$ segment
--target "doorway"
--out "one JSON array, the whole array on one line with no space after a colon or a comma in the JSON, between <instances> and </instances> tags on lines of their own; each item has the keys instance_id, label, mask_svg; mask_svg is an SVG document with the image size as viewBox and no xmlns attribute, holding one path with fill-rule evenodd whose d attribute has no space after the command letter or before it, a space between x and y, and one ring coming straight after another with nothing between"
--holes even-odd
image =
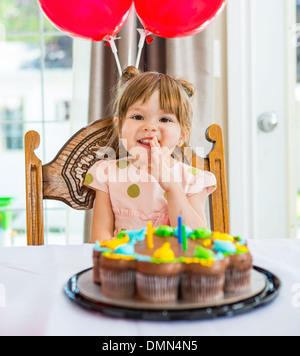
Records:
<instances>
[{"instance_id":1,"label":"doorway","mask_svg":"<svg viewBox=\"0 0 300 356\"><path fill-rule=\"evenodd\" d=\"M295 89L297 78L296 53L300 45L300 31L297 33L297 46L291 44L296 34L291 32L297 22L296 13L300 5L300 0L228 0L227 12L228 72L228 98L229 194L231 233L243 235L247 239L267 239L297 237L300 224L300 213L297 221L297 194L300 189L300 164L296 154L300 155L300 120L300 116L296 110Z\"/></svg>"}]
</instances>

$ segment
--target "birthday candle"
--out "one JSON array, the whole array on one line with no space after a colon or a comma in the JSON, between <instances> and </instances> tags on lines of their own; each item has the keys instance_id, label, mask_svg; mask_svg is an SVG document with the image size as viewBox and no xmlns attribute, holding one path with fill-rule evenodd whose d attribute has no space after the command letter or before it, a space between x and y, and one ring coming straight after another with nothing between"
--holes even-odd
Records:
<instances>
[{"instance_id":1,"label":"birthday candle","mask_svg":"<svg viewBox=\"0 0 300 356\"><path fill-rule=\"evenodd\" d=\"M183 240L182 231L182 218L180 215L178 218L178 243L181 244L182 244Z\"/></svg>"},{"instance_id":2,"label":"birthday candle","mask_svg":"<svg viewBox=\"0 0 300 356\"><path fill-rule=\"evenodd\" d=\"M150 220L147 224L147 230L146 234L147 238L147 246L149 249L153 249L154 245L153 247L153 232L152 223Z\"/></svg>"},{"instance_id":3,"label":"birthday candle","mask_svg":"<svg viewBox=\"0 0 300 356\"><path fill-rule=\"evenodd\" d=\"M187 251L188 250L187 243L187 239L186 232L184 224L182 227L183 233L182 231L183 239L183 251Z\"/></svg>"}]
</instances>

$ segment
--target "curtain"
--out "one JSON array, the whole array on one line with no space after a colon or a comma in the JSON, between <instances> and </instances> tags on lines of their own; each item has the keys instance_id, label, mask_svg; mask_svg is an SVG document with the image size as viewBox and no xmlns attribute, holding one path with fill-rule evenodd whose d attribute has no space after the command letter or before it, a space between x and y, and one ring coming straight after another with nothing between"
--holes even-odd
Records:
<instances>
[{"instance_id":1,"label":"curtain","mask_svg":"<svg viewBox=\"0 0 300 356\"><path fill-rule=\"evenodd\" d=\"M214 92L213 61L213 24L205 30L191 37L172 39L165 39L153 36L154 40L149 44L145 43L140 62L140 68L144 71L156 71L183 78L193 83L196 89L196 93L194 101L194 115L190 145L200 153L204 155L209 152L211 145L205 140L205 129L213 123ZM119 76L114 56L109 46L105 46L104 42L94 42L92 46L91 63L90 86L89 117L89 122L111 115L112 92ZM128 62L130 34L130 22L129 20L119 34L120 39L115 42L118 49L118 53L122 69L126 68L129 64L134 65L137 53L139 38L138 28L143 28L134 15L132 37L132 63ZM92 211L88 211L86 215L85 230L86 241L89 241Z\"/></svg>"}]
</instances>

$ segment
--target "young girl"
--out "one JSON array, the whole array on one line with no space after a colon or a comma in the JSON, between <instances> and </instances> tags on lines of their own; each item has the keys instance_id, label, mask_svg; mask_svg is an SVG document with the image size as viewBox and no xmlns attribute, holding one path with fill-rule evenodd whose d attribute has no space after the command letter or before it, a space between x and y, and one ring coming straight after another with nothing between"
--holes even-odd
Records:
<instances>
[{"instance_id":1,"label":"young girl","mask_svg":"<svg viewBox=\"0 0 300 356\"><path fill-rule=\"evenodd\" d=\"M118 136L121 144L128 154L124 157L117 160L100 160L89 169L86 176L85 184L96 191L96 196L93 213L91 241L102 241L110 239L124 229L138 230L146 227L148 222L152 222L153 227L164 225L177 226L178 216L181 215L183 223L193 229L206 226L205 208L207 196L213 192L216 186L215 176L211 173L193 168L181 162L176 162L171 155L175 147L188 142L190 132L192 115L192 106L191 102L194 95L194 89L191 84L183 80L177 80L167 75L151 72L140 73L135 67L129 67L124 71L119 83L115 103L115 132Z\"/></svg>"}]
</instances>

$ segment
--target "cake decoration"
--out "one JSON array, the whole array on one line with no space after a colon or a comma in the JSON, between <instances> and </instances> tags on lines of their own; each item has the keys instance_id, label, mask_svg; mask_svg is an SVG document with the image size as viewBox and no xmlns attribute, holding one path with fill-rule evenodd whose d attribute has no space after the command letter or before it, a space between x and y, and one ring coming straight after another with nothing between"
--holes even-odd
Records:
<instances>
[{"instance_id":1,"label":"cake decoration","mask_svg":"<svg viewBox=\"0 0 300 356\"><path fill-rule=\"evenodd\" d=\"M211 237L212 233L210 229L204 228L198 228L193 231L190 237L193 239L199 238L202 239L206 239L210 237Z\"/></svg>"},{"instance_id":2,"label":"cake decoration","mask_svg":"<svg viewBox=\"0 0 300 356\"><path fill-rule=\"evenodd\" d=\"M188 250L187 239L186 229L184 225L183 226L182 230L183 238L183 243L182 247L183 251L187 251Z\"/></svg>"},{"instance_id":3,"label":"cake decoration","mask_svg":"<svg viewBox=\"0 0 300 356\"><path fill-rule=\"evenodd\" d=\"M214 240L213 245L214 243L213 250L214 250L218 252L233 254L236 253L237 249L235 244L233 242L221 240Z\"/></svg>"},{"instance_id":4,"label":"cake decoration","mask_svg":"<svg viewBox=\"0 0 300 356\"><path fill-rule=\"evenodd\" d=\"M100 246L100 244L98 240L95 244L94 249L95 251L100 252L110 251L110 250L109 248Z\"/></svg>"},{"instance_id":5,"label":"cake decoration","mask_svg":"<svg viewBox=\"0 0 300 356\"><path fill-rule=\"evenodd\" d=\"M153 247L153 234L155 230L152 226L152 222L148 222L147 227L146 238L147 236L147 246L149 249L153 249L154 245Z\"/></svg>"},{"instance_id":6,"label":"cake decoration","mask_svg":"<svg viewBox=\"0 0 300 356\"><path fill-rule=\"evenodd\" d=\"M237 251L236 253L248 253L249 251L250 250L246 247L248 246L241 245L237 243L235 244Z\"/></svg>"},{"instance_id":7,"label":"cake decoration","mask_svg":"<svg viewBox=\"0 0 300 356\"><path fill-rule=\"evenodd\" d=\"M124 230L115 238L109 241L99 242L95 244L93 256L94 266L94 283L100 283L101 292L111 297L122 298L132 297L137 293L138 297L153 303L174 301L180 298L187 301L201 301L218 300L223 297L225 293L237 293L250 288L252 264L252 258L245 240L238 236L234 237L228 234L213 232L207 228L198 228L194 230L183 224L179 216L177 227L163 226L153 228L152 223L148 222L147 227L139 230Z\"/></svg>"},{"instance_id":8,"label":"cake decoration","mask_svg":"<svg viewBox=\"0 0 300 356\"><path fill-rule=\"evenodd\" d=\"M203 246L207 248L208 248L212 246L212 240L210 239L206 239L202 242L202 246Z\"/></svg>"},{"instance_id":9,"label":"cake decoration","mask_svg":"<svg viewBox=\"0 0 300 356\"><path fill-rule=\"evenodd\" d=\"M213 251L209 249L205 248L201 246L196 246L193 257L201 258L205 259L214 258L215 255Z\"/></svg>"},{"instance_id":10,"label":"cake decoration","mask_svg":"<svg viewBox=\"0 0 300 356\"><path fill-rule=\"evenodd\" d=\"M186 236L188 237L192 237L192 236L194 232L194 230L193 230L189 227L185 225L182 227L184 227ZM177 226L175 229L174 227L173 235L174 235L178 237L178 230L179 230Z\"/></svg>"},{"instance_id":11,"label":"cake decoration","mask_svg":"<svg viewBox=\"0 0 300 356\"><path fill-rule=\"evenodd\" d=\"M234 242L234 237L230 235L225 233L215 232L212 235L212 239L215 240L220 240L225 241Z\"/></svg>"},{"instance_id":12,"label":"cake decoration","mask_svg":"<svg viewBox=\"0 0 300 356\"><path fill-rule=\"evenodd\" d=\"M153 257L155 259L159 261L163 261L170 262L175 260L175 255L171 248L171 247L170 243L166 242L158 249L154 252Z\"/></svg>"},{"instance_id":13,"label":"cake decoration","mask_svg":"<svg viewBox=\"0 0 300 356\"><path fill-rule=\"evenodd\" d=\"M201 245L195 246L194 257L206 259L212 257L219 260L225 254L238 254L249 253L249 249L246 245L246 241L238 237L234 237L227 234L216 232L212 233L209 229L201 228L193 230L182 224L182 245L185 239L186 249L182 249L183 253L187 251L188 241L189 240L201 239ZM148 223L147 227L140 230L122 231L117 237L110 240L101 242L97 241L94 248L95 251L104 252L108 251L115 254L131 255L132 257L140 260L143 259L141 254L136 254L134 248L135 244L146 239L148 249L153 249L153 235L164 237L178 236L178 228L173 228L169 226L161 226L156 228L152 228L152 224ZM153 257L157 260L162 260L175 261L175 256L173 257L174 252L170 248L170 244L166 241L161 247L154 252ZM160 252L166 256L170 253L166 251L172 251L172 258L168 258L162 257L158 258L157 256ZM208 234L212 238L207 238ZM150 260L147 256L145 259ZM173 231L173 235L169 234ZM184 233L188 230L188 234Z\"/></svg>"},{"instance_id":14,"label":"cake decoration","mask_svg":"<svg viewBox=\"0 0 300 356\"><path fill-rule=\"evenodd\" d=\"M142 261L146 262L150 262L152 261L152 257L150 256L138 254L135 254L134 256L135 260L142 262Z\"/></svg>"},{"instance_id":15,"label":"cake decoration","mask_svg":"<svg viewBox=\"0 0 300 356\"><path fill-rule=\"evenodd\" d=\"M183 237L182 232L182 218L180 215L178 218L178 243L181 244L182 244Z\"/></svg>"},{"instance_id":16,"label":"cake decoration","mask_svg":"<svg viewBox=\"0 0 300 356\"><path fill-rule=\"evenodd\" d=\"M97 242L101 247L105 247L111 250L115 250L118 246L128 243L130 240L130 239L128 235L123 235L123 237L121 238L115 238L107 241Z\"/></svg>"},{"instance_id":17,"label":"cake decoration","mask_svg":"<svg viewBox=\"0 0 300 356\"><path fill-rule=\"evenodd\" d=\"M130 240L139 241L141 241L145 239L145 236L146 228L144 228L140 230L125 230L124 233L128 236Z\"/></svg>"},{"instance_id":18,"label":"cake decoration","mask_svg":"<svg viewBox=\"0 0 300 356\"><path fill-rule=\"evenodd\" d=\"M174 230L173 227L162 225L164 226L157 227L155 231L155 234L159 236L172 236L174 234Z\"/></svg>"},{"instance_id":19,"label":"cake decoration","mask_svg":"<svg viewBox=\"0 0 300 356\"><path fill-rule=\"evenodd\" d=\"M134 256L135 252L134 245L134 240L132 240L126 244L122 245L119 245L114 251L114 253L119 254L131 256Z\"/></svg>"},{"instance_id":20,"label":"cake decoration","mask_svg":"<svg viewBox=\"0 0 300 356\"><path fill-rule=\"evenodd\" d=\"M246 240L245 240L238 236L234 237L235 240L237 240L239 245L246 245Z\"/></svg>"},{"instance_id":21,"label":"cake decoration","mask_svg":"<svg viewBox=\"0 0 300 356\"><path fill-rule=\"evenodd\" d=\"M186 264L199 264L206 267L212 267L212 266L214 262L214 258L200 258L195 257L191 258L183 258L182 261L183 262Z\"/></svg>"},{"instance_id":22,"label":"cake decoration","mask_svg":"<svg viewBox=\"0 0 300 356\"><path fill-rule=\"evenodd\" d=\"M103 253L103 257L110 258L108 259L121 260L130 261L134 260L134 256L129 255L121 254L114 253L110 251L107 251Z\"/></svg>"}]
</instances>

